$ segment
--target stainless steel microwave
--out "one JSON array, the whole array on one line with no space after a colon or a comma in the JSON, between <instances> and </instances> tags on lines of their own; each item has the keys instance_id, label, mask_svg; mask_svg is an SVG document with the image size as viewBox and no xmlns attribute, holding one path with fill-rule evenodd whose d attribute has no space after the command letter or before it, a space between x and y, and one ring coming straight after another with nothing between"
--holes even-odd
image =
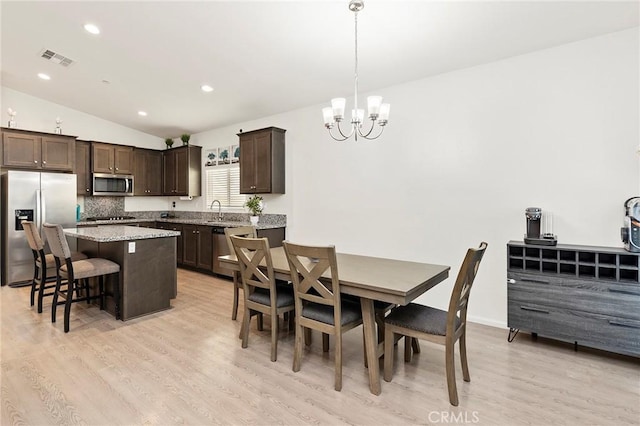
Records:
<instances>
[{"instance_id":1,"label":"stainless steel microwave","mask_svg":"<svg viewBox=\"0 0 640 426\"><path fill-rule=\"evenodd\" d=\"M134 179L133 175L118 175L99 173L93 173L93 190L92 195L97 196L132 196L134 192Z\"/></svg>"}]
</instances>

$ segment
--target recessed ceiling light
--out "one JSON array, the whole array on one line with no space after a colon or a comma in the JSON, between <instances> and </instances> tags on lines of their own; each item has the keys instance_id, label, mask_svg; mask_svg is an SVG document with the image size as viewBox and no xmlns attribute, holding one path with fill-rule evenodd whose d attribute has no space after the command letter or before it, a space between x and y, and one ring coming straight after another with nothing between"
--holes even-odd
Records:
<instances>
[{"instance_id":1,"label":"recessed ceiling light","mask_svg":"<svg viewBox=\"0 0 640 426\"><path fill-rule=\"evenodd\" d=\"M43 73L38 73L38 77L41 79L45 80L49 80L52 78L48 75Z\"/></svg>"},{"instance_id":2,"label":"recessed ceiling light","mask_svg":"<svg viewBox=\"0 0 640 426\"><path fill-rule=\"evenodd\" d=\"M147 116L147 112L143 111L138 111L138 115L143 116Z\"/></svg>"},{"instance_id":3,"label":"recessed ceiling light","mask_svg":"<svg viewBox=\"0 0 640 426\"><path fill-rule=\"evenodd\" d=\"M213 87L212 87L208 85L202 85L201 88L202 91L207 92L212 92L214 90Z\"/></svg>"},{"instance_id":4,"label":"recessed ceiling light","mask_svg":"<svg viewBox=\"0 0 640 426\"><path fill-rule=\"evenodd\" d=\"M88 32L95 35L100 34L100 30L96 25L89 23L88 23L84 25L84 29Z\"/></svg>"}]
</instances>

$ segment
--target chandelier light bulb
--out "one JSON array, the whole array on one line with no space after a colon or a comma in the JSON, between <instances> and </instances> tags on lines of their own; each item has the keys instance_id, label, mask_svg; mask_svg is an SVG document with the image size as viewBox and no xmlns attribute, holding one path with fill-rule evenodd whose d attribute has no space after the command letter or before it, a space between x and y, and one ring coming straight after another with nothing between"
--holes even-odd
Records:
<instances>
[{"instance_id":1,"label":"chandelier light bulb","mask_svg":"<svg viewBox=\"0 0 640 426\"><path fill-rule=\"evenodd\" d=\"M390 109L390 104L388 103L384 103L380 106L379 121L384 121L385 125L388 120Z\"/></svg>"},{"instance_id":2,"label":"chandelier light bulb","mask_svg":"<svg viewBox=\"0 0 640 426\"><path fill-rule=\"evenodd\" d=\"M333 126L334 120L333 109L330 107L326 107L322 109L324 122L325 126Z\"/></svg>"}]
</instances>

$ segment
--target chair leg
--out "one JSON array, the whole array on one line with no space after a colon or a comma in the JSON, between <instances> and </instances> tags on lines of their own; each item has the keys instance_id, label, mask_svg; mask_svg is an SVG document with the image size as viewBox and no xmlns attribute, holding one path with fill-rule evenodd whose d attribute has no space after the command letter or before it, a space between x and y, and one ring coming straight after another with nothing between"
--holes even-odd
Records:
<instances>
[{"instance_id":1,"label":"chair leg","mask_svg":"<svg viewBox=\"0 0 640 426\"><path fill-rule=\"evenodd\" d=\"M411 362L412 358L412 344L413 338L409 336L405 336L404 339L404 359L406 363Z\"/></svg>"},{"instance_id":2,"label":"chair leg","mask_svg":"<svg viewBox=\"0 0 640 426\"><path fill-rule=\"evenodd\" d=\"M458 398L456 386L455 375L455 363L454 354L455 342L447 340L446 344L446 348L445 352L446 360L445 359L446 369L447 383L450 402L452 406L458 406Z\"/></svg>"},{"instance_id":3,"label":"chair leg","mask_svg":"<svg viewBox=\"0 0 640 426\"><path fill-rule=\"evenodd\" d=\"M469 372L468 365L466 350L466 329L465 329L459 339L461 361L463 374L463 380L470 383L470 376Z\"/></svg>"},{"instance_id":4,"label":"chair leg","mask_svg":"<svg viewBox=\"0 0 640 426\"><path fill-rule=\"evenodd\" d=\"M264 329L264 323L263 314L261 313L257 313L258 318L257 321L257 330L259 331L263 331Z\"/></svg>"},{"instance_id":5,"label":"chair leg","mask_svg":"<svg viewBox=\"0 0 640 426\"><path fill-rule=\"evenodd\" d=\"M244 314L241 328L242 348L247 348L248 344L249 325L251 317L251 313L249 309L245 307L244 312Z\"/></svg>"},{"instance_id":6,"label":"chair leg","mask_svg":"<svg viewBox=\"0 0 640 426\"><path fill-rule=\"evenodd\" d=\"M120 295L119 278L119 274L114 276L116 277L113 284L114 288L114 289L113 293L115 302L115 317L117 320L122 318L121 317L122 313L121 314Z\"/></svg>"},{"instance_id":7,"label":"chair leg","mask_svg":"<svg viewBox=\"0 0 640 426\"><path fill-rule=\"evenodd\" d=\"M368 368L368 363L366 347L366 340L364 328L363 326L363 343L364 367L367 368Z\"/></svg>"},{"instance_id":8,"label":"chair leg","mask_svg":"<svg viewBox=\"0 0 640 426\"><path fill-rule=\"evenodd\" d=\"M272 314L271 317L271 361L274 362L277 360L277 344L279 328L279 316L276 314Z\"/></svg>"},{"instance_id":9,"label":"chair leg","mask_svg":"<svg viewBox=\"0 0 640 426\"><path fill-rule=\"evenodd\" d=\"M328 352L329 350L329 334L325 333L322 333L323 343L323 352Z\"/></svg>"},{"instance_id":10,"label":"chair leg","mask_svg":"<svg viewBox=\"0 0 640 426\"><path fill-rule=\"evenodd\" d=\"M394 356L395 336L392 330L387 326L385 330L384 347L384 380L388 382L392 381L393 360Z\"/></svg>"},{"instance_id":11,"label":"chair leg","mask_svg":"<svg viewBox=\"0 0 640 426\"><path fill-rule=\"evenodd\" d=\"M306 346L310 346L312 342L312 336L311 329L309 328L304 328L304 341Z\"/></svg>"},{"instance_id":12,"label":"chair leg","mask_svg":"<svg viewBox=\"0 0 640 426\"><path fill-rule=\"evenodd\" d=\"M82 295L82 291L81 293L82 288L82 284L81 286L79 279L75 284L75 288L76 298L80 298ZM85 289L86 296L89 297L89 293L88 289ZM89 304L90 304L90 300L87 298L86 303Z\"/></svg>"},{"instance_id":13,"label":"chair leg","mask_svg":"<svg viewBox=\"0 0 640 426\"><path fill-rule=\"evenodd\" d=\"M47 283L47 280L46 269L42 268L44 269L40 272L41 277L40 278L40 284L38 290L38 303L37 305L38 313L42 313L43 300L44 296L45 287Z\"/></svg>"},{"instance_id":14,"label":"chair leg","mask_svg":"<svg viewBox=\"0 0 640 426\"><path fill-rule=\"evenodd\" d=\"M304 335L306 335L306 329L300 325L300 321L296 321L295 326L295 336L294 351L292 371L297 372L301 369L300 368L302 354L302 350Z\"/></svg>"},{"instance_id":15,"label":"chair leg","mask_svg":"<svg viewBox=\"0 0 640 426\"><path fill-rule=\"evenodd\" d=\"M38 273L39 268L34 264L34 274L31 285L30 300L30 306L34 306L35 302L35 297L37 281Z\"/></svg>"},{"instance_id":16,"label":"chair leg","mask_svg":"<svg viewBox=\"0 0 640 426\"><path fill-rule=\"evenodd\" d=\"M64 318L64 332L67 333L69 332L70 311L73 298L74 289L76 290L76 294L78 294L78 287L77 280L72 280L71 277L68 281L68 286L67 295L65 303Z\"/></svg>"},{"instance_id":17,"label":"chair leg","mask_svg":"<svg viewBox=\"0 0 640 426\"><path fill-rule=\"evenodd\" d=\"M239 302L239 290L238 273L234 271L233 280L233 288L234 286L233 292L234 300L233 298L232 316L232 320L236 320L237 319L237 315Z\"/></svg>"},{"instance_id":18,"label":"chair leg","mask_svg":"<svg viewBox=\"0 0 640 426\"><path fill-rule=\"evenodd\" d=\"M417 338L413 338L412 341L412 348L414 353L420 353L420 346L419 341Z\"/></svg>"},{"instance_id":19,"label":"chair leg","mask_svg":"<svg viewBox=\"0 0 640 426\"><path fill-rule=\"evenodd\" d=\"M339 334L335 335L335 391L341 391L342 385L342 336L340 332ZM328 342L328 334L327 336L327 344Z\"/></svg>"},{"instance_id":20,"label":"chair leg","mask_svg":"<svg viewBox=\"0 0 640 426\"><path fill-rule=\"evenodd\" d=\"M99 287L100 305L100 309L103 310L105 309L105 293L104 280L104 276L100 276L99 279ZM88 280L85 281L87 288L88 286Z\"/></svg>"},{"instance_id":21,"label":"chair leg","mask_svg":"<svg viewBox=\"0 0 640 426\"><path fill-rule=\"evenodd\" d=\"M288 327L287 331L291 331L294 330L295 322L295 316L294 311L290 311L288 314Z\"/></svg>"},{"instance_id":22,"label":"chair leg","mask_svg":"<svg viewBox=\"0 0 640 426\"><path fill-rule=\"evenodd\" d=\"M54 292L52 304L52 316L51 320L53 324L56 322L56 313L58 302L59 293L61 292L61 280L59 276L58 275L56 282L56 286Z\"/></svg>"}]
</instances>

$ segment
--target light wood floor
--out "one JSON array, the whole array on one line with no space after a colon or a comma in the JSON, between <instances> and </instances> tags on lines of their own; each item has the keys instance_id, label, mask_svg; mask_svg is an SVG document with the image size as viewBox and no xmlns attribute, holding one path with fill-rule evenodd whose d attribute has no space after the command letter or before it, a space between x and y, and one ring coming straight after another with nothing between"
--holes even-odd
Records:
<instances>
[{"instance_id":1,"label":"light wood floor","mask_svg":"<svg viewBox=\"0 0 640 426\"><path fill-rule=\"evenodd\" d=\"M333 351L323 355L319 335L315 335L313 345L305 350L300 373L292 373L293 334L282 328L277 363L269 362L270 340L267 320L264 332L258 332L253 321L247 350L241 349L238 337L240 322L230 320L231 282L179 269L179 296L172 303L174 309L127 322L117 321L97 308L78 303L72 311L71 332L65 335L62 329L62 309L57 324L50 324L49 298L43 315L28 306L28 288L1 288L1 425L86 424L90 425L257 424L381 425L471 423L490 425L532 424L537 425L605 425L640 424L640 361L591 350L574 351L572 346L541 339L534 341L526 334L519 335L513 343L506 343L506 330L470 324L468 342L471 383L464 383L457 368L460 407L450 407L445 382L443 347L422 342L422 350L409 365L397 361L392 383L382 382L382 395L369 394L367 373L363 366L362 332L358 329L345 333L343 392L333 391Z\"/></svg>"}]
</instances>

